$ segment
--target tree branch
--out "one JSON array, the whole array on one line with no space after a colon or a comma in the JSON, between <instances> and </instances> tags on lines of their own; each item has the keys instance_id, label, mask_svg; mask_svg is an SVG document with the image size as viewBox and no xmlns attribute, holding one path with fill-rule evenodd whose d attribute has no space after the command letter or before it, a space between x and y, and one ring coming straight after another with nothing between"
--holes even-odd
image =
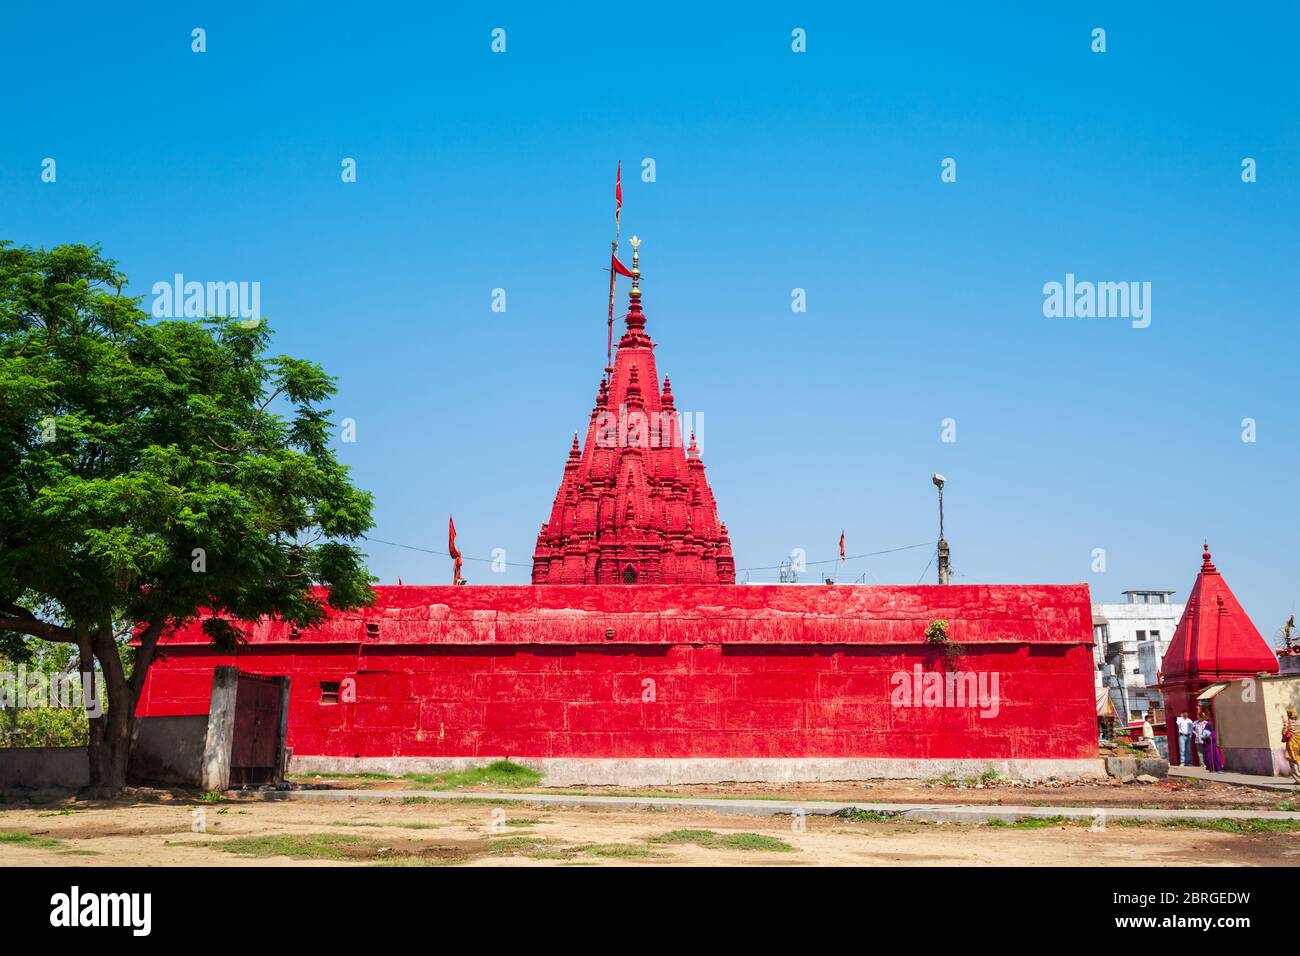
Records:
<instances>
[{"instance_id":1,"label":"tree branch","mask_svg":"<svg viewBox=\"0 0 1300 956\"><path fill-rule=\"evenodd\" d=\"M5 609L10 613L0 617L0 630L12 631L54 642L69 643L76 643L76 635L71 629L39 620L35 616L21 608L10 605Z\"/></svg>"},{"instance_id":2,"label":"tree branch","mask_svg":"<svg viewBox=\"0 0 1300 956\"><path fill-rule=\"evenodd\" d=\"M229 453L233 453L239 451L237 448L224 446L217 442L210 436L208 436L208 440L213 446L222 451Z\"/></svg>"}]
</instances>

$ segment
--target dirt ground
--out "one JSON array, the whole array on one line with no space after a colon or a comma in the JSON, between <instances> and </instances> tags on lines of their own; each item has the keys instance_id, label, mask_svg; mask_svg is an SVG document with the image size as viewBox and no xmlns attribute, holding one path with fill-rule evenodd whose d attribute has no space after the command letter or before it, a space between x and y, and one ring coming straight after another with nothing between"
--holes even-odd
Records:
<instances>
[{"instance_id":1,"label":"dirt ground","mask_svg":"<svg viewBox=\"0 0 1300 956\"><path fill-rule=\"evenodd\" d=\"M889 865L1109 866L1114 865L1300 865L1300 832L1240 833L1142 826L1051 825L1035 829L906 821L858 822L826 817L754 817L680 810L562 809L513 803L502 806L470 797L450 802L271 802L249 799L209 802L156 793L154 799L5 806L0 809L0 866L163 865L201 866L356 865L606 866ZM910 799L911 789L894 785L869 792L870 799ZM1002 802L1028 803L1023 788L1015 788ZM816 790L817 796L848 796L847 790ZM812 796L801 788L786 788L781 796ZM974 791L945 802L971 804ZM1154 802L1155 793L1143 795L1142 803Z\"/></svg>"},{"instance_id":2,"label":"dirt ground","mask_svg":"<svg viewBox=\"0 0 1300 956\"><path fill-rule=\"evenodd\" d=\"M1005 781L988 784L946 784L907 780L887 780L856 782L697 785L656 787L634 790L612 787L533 788L524 792L582 795L681 796L886 803L908 803L985 805L1159 808L1182 809L1300 809L1300 792L1275 791L1186 778L1170 778L1153 784L1123 783L1110 778L1104 781L1071 783L1053 782L1031 785ZM377 779L360 777L298 776L292 779L303 785L333 789L419 790L420 784L401 779ZM500 787L464 787L457 791L468 794L483 790L499 792Z\"/></svg>"}]
</instances>

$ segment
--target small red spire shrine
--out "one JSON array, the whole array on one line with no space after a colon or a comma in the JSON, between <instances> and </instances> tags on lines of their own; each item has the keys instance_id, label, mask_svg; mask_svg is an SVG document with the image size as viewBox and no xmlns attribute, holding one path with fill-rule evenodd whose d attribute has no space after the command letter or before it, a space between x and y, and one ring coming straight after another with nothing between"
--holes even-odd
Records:
<instances>
[{"instance_id":1,"label":"small red spire shrine","mask_svg":"<svg viewBox=\"0 0 1300 956\"><path fill-rule=\"evenodd\" d=\"M685 440L668 378L660 392L653 343L646 332L639 285L639 241L634 235L630 299L624 332L608 377L601 382L582 446L575 434L549 520L542 525L535 550L532 578L533 584L735 584L735 565L726 525L721 522L693 433Z\"/></svg>"},{"instance_id":2,"label":"small red spire shrine","mask_svg":"<svg viewBox=\"0 0 1300 956\"><path fill-rule=\"evenodd\" d=\"M1194 718L1199 708L1198 695L1212 684L1277 672L1279 668L1276 656L1244 610L1214 564L1206 543L1202 556L1203 562L1189 596L1186 607L1162 662L1160 687L1165 696L1170 755L1178 753L1175 719L1184 710Z\"/></svg>"}]
</instances>

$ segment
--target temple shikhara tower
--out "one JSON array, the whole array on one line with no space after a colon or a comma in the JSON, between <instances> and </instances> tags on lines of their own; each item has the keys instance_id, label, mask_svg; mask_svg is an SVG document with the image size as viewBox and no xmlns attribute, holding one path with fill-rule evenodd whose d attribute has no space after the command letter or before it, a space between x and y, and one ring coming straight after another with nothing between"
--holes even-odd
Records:
<instances>
[{"instance_id":1,"label":"temple shikhara tower","mask_svg":"<svg viewBox=\"0 0 1300 956\"><path fill-rule=\"evenodd\" d=\"M1194 717L1199 709L1209 709L1199 699L1202 693L1216 683L1252 678L1279 672L1278 660L1247 614L1213 562L1207 543L1203 548L1202 565L1190 593L1185 610L1162 662L1160 687L1165 696L1167 711L1166 728L1171 756L1179 752L1174 718L1184 710Z\"/></svg>"},{"instance_id":2,"label":"temple shikhara tower","mask_svg":"<svg viewBox=\"0 0 1300 956\"><path fill-rule=\"evenodd\" d=\"M661 391L654 353L641 304L638 238L633 237L632 285L626 323L612 366L601 382L582 445L575 434L549 520L542 525L535 548L532 576L533 584L735 584L735 563L726 526L721 521L693 433L685 436L667 376Z\"/></svg>"}]
</instances>

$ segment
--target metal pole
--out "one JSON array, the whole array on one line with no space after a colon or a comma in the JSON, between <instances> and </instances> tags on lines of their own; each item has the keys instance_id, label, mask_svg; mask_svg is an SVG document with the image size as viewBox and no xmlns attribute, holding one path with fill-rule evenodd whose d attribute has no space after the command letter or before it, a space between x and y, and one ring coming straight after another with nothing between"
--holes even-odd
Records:
<instances>
[{"instance_id":1,"label":"metal pole","mask_svg":"<svg viewBox=\"0 0 1300 956\"><path fill-rule=\"evenodd\" d=\"M943 483L938 483L939 500L940 534L937 551L938 581L939 585L948 585L950 576L949 560L950 556L949 547L944 535L943 488Z\"/></svg>"}]
</instances>

